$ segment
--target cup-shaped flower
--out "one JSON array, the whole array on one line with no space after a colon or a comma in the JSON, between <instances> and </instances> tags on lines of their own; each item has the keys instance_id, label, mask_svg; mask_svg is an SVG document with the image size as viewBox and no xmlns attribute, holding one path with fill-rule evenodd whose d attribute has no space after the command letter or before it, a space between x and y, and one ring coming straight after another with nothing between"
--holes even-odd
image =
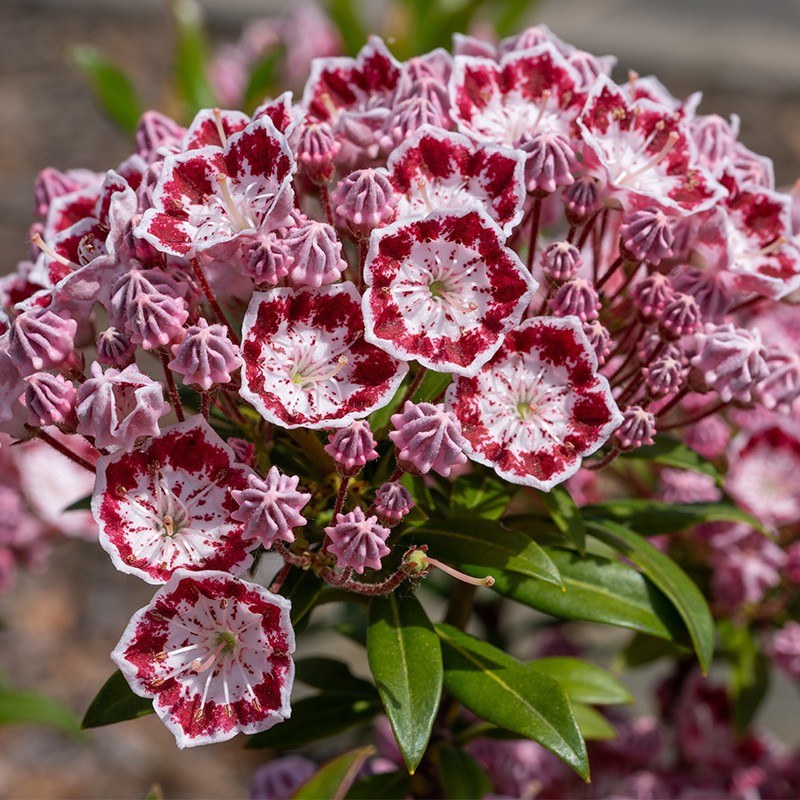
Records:
<instances>
[{"instance_id":1,"label":"cup-shaped flower","mask_svg":"<svg viewBox=\"0 0 800 800\"><path fill-rule=\"evenodd\" d=\"M258 585L235 579L222 571L191 572L179 569L146 606L135 613L111 655L133 690L139 697L152 698L155 712L175 737L179 748L225 741L240 732L251 734L263 731L291 716L290 695L294 677L294 665L290 655L294 650L294 635L289 618L290 602Z\"/></svg>"},{"instance_id":2,"label":"cup-shaped flower","mask_svg":"<svg viewBox=\"0 0 800 800\"><path fill-rule=\"evenodd\" d=\"M320 288L281 288L254 294L244 319L241 355L244 360L241 394L266 420L287 428L307 427L316 429L347 426L351 422L389 403L408 370L407 365L365 341L359 294L353 284L345 282Z\"/></svg>"},{"instance_id":3,"label":"cup-shaped flower","mask_svg":"<svg viewBox=\"0 0 800 800\"><path fill-rule=\"evenodd\" d=\"M495 356L474 378L456 377L445 395L445 405L460 421L467 455L473 460L494 468L499 475L510 481L547 491L575 473L580 467L582 458L601 447L622 420L606 379L598 374L596 358L577 317L558 318L540 317L528 320L507 335Z\"/></svg>"},{"instance_id":4,"label":"cup-shaped flower","mask_svg":"<svg viewBox=\"0 0 800 800\"><path fill-rule=\"evenodd\" d=\"M417 217L399 221L373 234L364 270L364 280L368 287L363 302L366 339L400 359L415 359L432 370L473 376L499 347L504 334L518 324L537 285L513 251L505 247L502 233L483 211L476 206L468 209L435 211L423 218Z\"/></svg>"},{"instance_id":5,"label":"cup-shaped flower","mask_svg":"<svg viewBox=\"0 0 800 800\"><path fill-rule=\"evenodd\" d=\"M243 523L234 516L238 506L231 492L246 488L250 470L238 463L233 452L200 415L165 430L165 432L131 453L120 452L99 459L92 511L100 532L100 542L120 571L136 575L151 584L165 583L180 567L192 570L221 569L232 575L241 575L252 563L251 551L255 542Z\"/></svg>"}]
</instances>

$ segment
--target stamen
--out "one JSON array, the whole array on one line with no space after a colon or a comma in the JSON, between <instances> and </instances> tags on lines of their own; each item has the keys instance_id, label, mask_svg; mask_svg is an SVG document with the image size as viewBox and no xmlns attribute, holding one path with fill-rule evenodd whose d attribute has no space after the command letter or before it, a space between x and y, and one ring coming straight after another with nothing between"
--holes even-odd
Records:
<instances>
[{"instance_id":1,"label":"stamen","mask_svg":"<svg viewBox=\"0 0 800 800\"><path fill-rule=\"evenodd\" d=\"M417 186L421 196L429 212L433 212L435 210L427 191L427 182L423 179L417 179Z\"/></svg>"},{"instance_id":2,"label":"stamen","mask_svg":"<svg viewBox=\"0 0 800 800\"><path fill-rule=\"evenodd\" d=\"M166 536L170 537L174 536L175 532L174 527L174 521L172 517L168 514L163 517L163 524L165 531Z\"/></svg>"},{"instance_id":3,"label":"stamen","mask_svg":"<svg viewBox=\"0 0 800 800\"><path fill-rule=\"evenodd\" d=\"M542 119L552 93L549 89L543 91L541 95L539 109L538 107L538 112L531 129L529 132L531 135L535 133Z\"/></svg>"},{"instance_id":4,"label":"stamen","mask_svg":"<svg viewBox=\"0 0 800 800\"><path fill-rule=\"evenodd\" d=\"M80 265L76 264L65 257L57 253L51 246L46 243L38 232L35 232L31 238L31 242L43 252L56 261L73 269L79 269Z\"/></svg>"},{"instance_id":5,"label":"stamen","mask_svg":"<svg viewBox=\"0 0 800 800\"><path fill-rule=\"evenodd\" d=\"M659 152L637 169L625 176L623 180L626 182L633 178L635 178L655 166L671 152L680 137L676 131L672 131L668 136L667 141Z\"/></svg>"},{"instance_id":6,"label":"stamen","mask_svg":"<svg viewBox=\"0 0 800 800\"><path fill-rule=\"evenodd\" d=\"M212 112L217 130L218 135L220 139L222 146L225 147L227 143L227 137L224 130L222 123L221 114L221 110L218 108L214 108Z\"/></svg>"},{"instance_id":7,"label":"stamen","mask_svg":"<svg viewBox=\"0 0 800 800\"><path fill-rule=\"evenodd\" d=\"M303 386L309 383L318 383L330 379L340 372L348 362L347 356L340 356L337 360L337 365L327 372L318 375L306 376L299 371L292 376L293 383Z\"/></svg>"},{"instance_id":8,"label":"stamen","mask_svg":"<svg viewBox=\"0 0 800 800\"><path fill-rule=\"evenodd\" d=\"M221 173L215 176L220 189L220 194L224 205L231 219L240 231L252 227L248 221L239 210L232 197L228 185L228 176Z\"/></svg>"},{"instance_id":9,"label":"stamen","mask_svg":"<svg viewBox=\"0 0 800 800\"><path fill-rule=\"evenodd\" d=\"M215 663L218 657L226 647L228 643L225 639L221 639L217 647L209 655L205 660L201 661L199 658L192 661L190 665L191 669L198 674L207 670Z\"/></svg>"},{"instance_id":10,"label":"stamen","mask_svg":"<svg viewBox=\"0 0 800 800\"><path fill-rule=\"evenodd\" d=\"M775 254L787 241L787 237L781 235L765 246L757 250L752 251L748 251L742 254L742 257L751 258Z\"/></svg>"}]
</instances>

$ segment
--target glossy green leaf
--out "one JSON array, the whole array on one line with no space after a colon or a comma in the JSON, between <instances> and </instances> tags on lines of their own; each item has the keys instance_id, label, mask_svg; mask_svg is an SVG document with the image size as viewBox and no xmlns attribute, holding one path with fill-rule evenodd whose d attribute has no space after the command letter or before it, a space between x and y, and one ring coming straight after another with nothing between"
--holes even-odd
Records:
<instances>
[{"instance_id":1,"label":"glossy green leaf","mask_svg":"<svg viewBox=\"0 0 800 800\"><path fill-rule=\"evenodd\" d=\"M375 751L375 747L369 746L354 750L339 756L326 763L313 775L298 788L292 796L292 800L343 800L348 790L354 782L359 771L365 762Z\"/></svg>"},{"instance_id":2,"label":"glossy green leaf","mask_svg":"<svg viewBox=\"0 0 800 800\"><path fill-rule=\"evenodd\" d=\"M450 508L453 517L469 517L473 516L497 521L503 514L509 503L510 497L508 486L491 473L482 471L477 471L467 475L461 476L454 482L450 498Z\"/></svg>"},{"instance_id":3,"label":"glossy green leaf","mask_svg":"<svg viewBox=\"0 0 800 800\"><path fill-rule=\"evenodd\" d=\"M732 504L724 502L712 503L671 504L649 499L631 498L632 499L615 500L583 507L584 516L611 520L623 524L645 536L651 536L680 531L701 523L721 521L741 522L765 532L761 522Z\"/></svg>"},{"instance_id":4,"label":"glossy green leaf","mask_svg":"<svg viewBox=\"0 0 800 800\"><path fill-rule=\"evenodd\" d=\"M90 510L91 506L92 496L88 494L88 496L81 498L70 505L64 509L64 512L80 510Z\"/></svg>"},{"instance_id":5,"label":"glossy green leaf","mask_svg":"<svg viewBox=\"0 0 800 800\"><path fill-rule=\"evenodd\" d=\"M296 629L313 608L324 586L324 582L310 570L304 570L297 568L293 568L281 587L280 594L291 601L292 605L290 616L292 624Z\"/></svg>"},{"instance_id":6,"label":"glossy green leaf","mask_svg":"<svg viewBox=\"0 0 800 800\"><path fill-rule=\"evenodd\" d=\"M108 60L94 47L82 44L74 46L70 51L70 58L90 82L100 106L106 115L125 132L131 133L135 131L143 109L131 81L120 68Z\"/></svg>"},{"instance_id":7,"label":"glossy green leaf","mask_svg":"<svg viewBox=\"0 0 800 800\"><path fill-rule=\"evenodd\" d=\"M539 579L560 587L561 583L558 569L544 550L525 533L505 529L499 522L472 518L452 518L445 520L436 520L414 529L407 534L418 544L429 544L429 555L479 577L483 577L488 573L494 575L496 570L504 570Z\"/></svg>"},{"instance_id":8,"label":"glossy green leaf","mask_svg":"<svg viewBox=\"0 0 800 800\"><path fill-rule=\"evenodd\" d=\"M633 697L625 688L610 672L584 660L570 657L547 657L528 662L530 666L558 681L571 701L596 705L617 704L633 702Z\"/></svg>"},{"instance_id":9,"label":"glossy green leaf","mask_svg":"<svg viewBox=\"0 0 800 800\"><path fill-rule=\"evenodd\" d=\"M143 698L134 694L121 672L118 670L113 673L100 690L90 705L81 723L81 727L85 729L103 726L131 719L135 719L154 712L152 699Z\"/></svg>"},{"instance_id":10,"label":"glossy green leaf","mask_svg":"<svg viewBox=\"0 0 800 800\"><path fill-rule=\"evenodd\" d=\"M442 657L439 639L424 610L414 595L399 597L396 592L385 596L373 598L370 604L367 649L369 665L399 747L409 771L414 773L425 752L441 698L443 676Z\"/></svg>"},{"instance_id":11,"label":"glossy green leaf","mask_svg":"<svg viewBox=\"0 0 800 800\"><path fill-rule=\"evenodd\" d=\"M373 775L360 779L353 784L346 795L346 800L405 800L410 794L410 777L405 770L400 769L396 771Z\"/></svg>"},{"instance_id":12,"label":"glossy green leaf","mask_svg":"<svg viewBox=\"0 0 800 800\"><path fill-rule=\"evenodd\" d=\"M489 722L537 741L567 763L582 777L588 780L589 768L585 746L565 692L555 680L514 659L499 649L452 626L443 624L436 627L442 642L445 688L468 709Z\"/></svg>"},{"instance_id":13,"label":"glossy green leaf","mask_svg":"<svg viewBox=\"0 0 800 800\"><path fill-rule=\"evenodd\" d=\"M564 590L547 583L509 572L496 572L494 590L503 595L557 617L601 623L632 629L667 639L688 640L688 632L670 601L646 578L636 570L605 558L591 555L581 556L573 551L545 547L544 549L558 568L564 584Z\"/></svg>"},{"instance_id":14,"label":"glossy green leaf","mask_svg":"<svg viewBox=\"0 0 800 800\"><path fill-rule=\"evenodd\" d=\"M692 650L672 642L657 638L641 633L636 633L625 648L619 653L618 662L621 669L635 668L651 664L663 658L679 660L688 657L693 657Z\"/></svg>"},{"instance_id":15,"label":"glossy green leaf","mask_svg":"<svg viewBox=\"0 0 800 800\"><path fill-rule=\"evenodd\" d=\"M175 79L178 92L185 104L187 113L190 117L201 108L208 108L216 105L216 99L206 73L206 63L208 59L208 47L205 35L202 7L194 0L169 0L176 31Z\"/></svg>"},{"instance_id":16,"label":"glossy green leaf","mask_svg":"<svg viewBox=\"0 0 800 800\"><path fill-rule=\"evenodd\" d=\"M452 374L427 370L420 384L411 398L413 403L430 402L441 402L439 398L444 393L448 386L452 381Z\"/></svg>"},{"instance_id":17,"label":"glossy green leaf","mask_svg":"<svg viewBox=\"0 0 800 800\"><path fill-rule=\"evenodd\" d=\"M586 549L586 540L584 523L581 511L575 503L568 491L561 486L556 486L549 492L540 492L539 495L557 527L566 537L583 554Z\"/></svg>"},{"instance_id":18,"label":"glossy green leaf","mask_svg":"<svg viewBox=\"0 0 800 800\"><path fill-rule=\"evenodd\" d=\"M372 699L344 694L332 694L322 693L311 697L307 697L292 703L292 714L289 719L266 731L253 735L247 743L247 749L259 749L268 748L280 750L298 748L310 743L331 737L351 728L370 722L382 708L376 691Z\"/></svg>"},{"instance_id":19,"label":"glossy green leaf","mask_svg":"<svg viewBox=\"0 0 800 800\"><path fill-rule=\"evenodd\" d=\"M19 725L41 725L57 729L75 736L80 735L80 725L74 714L60 702L31 691L17 690L3 685L0 689L0 726Z\"/></svg>"},{"instance_id":20,"label":"glossy green leaf","mask_svg":"<svg viewBox=\"0 0 800 800\"><path fill-rule=\"evenodd\" d=\"M356 677L352 674L346 664L331 658L319 656L300 659L295 662L295 678L302 683L330 694L343 694L373 697L375 692L375 687L367 681Z\"/></svg>"},{"instance_id":21,"label":"glossy green leaf","mask_svg":"<svg viewBox=\"0 0 800 800\"><path fill-rule=\"evenodd\" d=\"M623 453L621 457L651 461L667 466L690 470L711 476L720 484L723 478L715 466L678 440L665 435L655 436L654 444L638 448L632 451Z\"/></svg>"},{"instance_id":22,"label":"glossy green leaf","mask_svg":"<svg viewBox=\"0 0 800 800\"><path fill-rule=\"evenodd\" d=\"M608 740L616 738L617 734L612 724L603 715L593 708L582 703L573 701L571 705L578 726L584 739L596 741Z\"/></svg>"},{"instance_id":23,"label":"glossy green leaf","mask_svg":"<svg viewBox=\"0 0 800 800\"><path fill-rule=\"evenodd\" d=\"M444 741L437 747L439 776L444 795L447 800L474 800L492 792L492 784L486 772L471 755L464 750Z\"/></svg>"},{"instance_id":24,"label":"glossy green leaf","mask_svg":"<svg viewBox=\"0 0 800 800\"><path fill-rule=\"evenodd\" d=\"M611 522L600 523L587 520L587 529L592 536L613 547L639 567L642 571L663 593L672 602L688 629L703 672L707 673L713 656L715 632L713 619L706 600L691 578L668 556L657 549L641 536L622 525Z\"/></svg>"}]
</instances>

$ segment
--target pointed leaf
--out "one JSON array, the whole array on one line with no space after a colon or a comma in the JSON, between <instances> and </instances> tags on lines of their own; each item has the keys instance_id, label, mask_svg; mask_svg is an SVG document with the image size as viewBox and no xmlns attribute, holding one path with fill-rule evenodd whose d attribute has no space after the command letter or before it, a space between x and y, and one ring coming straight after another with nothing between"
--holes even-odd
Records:
<instances>
[{"instance_id":1,"label":"pointed leaf","mask_svg":"<svg viewBox=\"0 0 800 800\"><path fill-rule=\"evenodd\" d=\"M439 760L439 776L446 800L472 800L477 797L482 797L492 791L491 781L485 771L469 753L444 741L437 749Z\"/></svg>"},{"instance_id":2,"label":"pointed leaf","mask_svg":"<svg viewBox=\"0 0 800 800\"><path fill-rule=\"evenodd\" d=\"M548 657L527 662L530 666L558 681L571 701L587 704L601 705L627 703L633 702L633 697L617 679L608 671L581 659L566 657Z\"/></svg>"},{"instance_id":3,"label":"pointed leaf","mask_svg":"<svg viewBox=\"0 0 800 800\"><path fill-rule=\"evenodd\" d=\"M507 485L488 472L477 471L467 475L461 476L454 482L450 498L450 507L453 516L462 517L477 516L485 519L496 520L500 519L509 503L510 497Z\"/></svg>"},{"instance_id":4,"label":"pointed leaf","mask_svg":"<svg viewBox=\"0 0 800 800\"><path fill-rule=\"evenodd\" d=\"M343 800L346 794L364 763L375 751L375 747L367 746L341 755L324 764L320 769L298 788L292 796L292 800Z\"/></svg>"},{"instance_id":5,"label":"pointed leaf","mask_svg":"<svg viewBox=\"0 0 800 800\"><path fill-rule=\"evenodd\" d=\"M770 672L770 664L752 630L726 620L719 625L720 631L721 647L731 663L728 681L735 727L740 735L744 734L758 710L769 688Z\"/></svg>"},{"instance_id":6,"label":"pointed leaf","mask_svg":"<svg viewBox=\"0 0 800 800\"><path fill-rule=\"evenodd\" d=\"M208 59L208 47L204 28L202 7L194 0L169 0L176 29L176 51L175 78L178 91L185 104L189 117L193 116L199 109L214 106L216 99L206 73L206 63Z\"/></svg>"},{"instance_id":7,"label":"pointed leaf","mask_svg":"<svg viewBox=\"0 0 800 800\"><path fill-rule=\"evenodd\" d=\"M477 519L473 517L431 521L408 532L415 542L429 544L429 555L479 577L499 570L505 570L539 579L560 587L561 583L558 569L546 552L526 534L519 531L505 529L499 522Z\"/></svg>"},{"instance_id":8,"label":"pointed leaf","mask_svg":"<svg viewBox=\"0 0 800 800\"><path fill-rule=\"evenodd\" d=\"M418 600L412 594L399 598L395 592L386 596L373 598L370 604L367 649L369 664L399 747L409 770L413 775L426 749L441 698L443 675L441 648L438 636Z\"/></svg>"},{"instance_id":9,"label":"pointed leaf","mask_svg":"<svg viewBox=\"0 0 800 800\"><path fill-rule=\"evenodd\" d=\"M539 492L540 496L557 527L581 553L585 553L586 545L585 529L581 511L575 503L568 491L561 486L556 486L549 492Z\"/></svg>"},{"instance_id":10,"label":"pointed leaf","mask_svg":"<svg viewBox=\"0 0 800 800\"><path fill-rule=\"evenodd\" d=\"M562 577L565 590L510 572L495 572L493 590L503 595L557 617L602 623L632 629L670 640L688 641L688 632L670 601L648 580L636 570L605 558L592 555L580 556L576 552L546 547L544 549L556 565Z\"/></svg>"},{"instance_id":11,"label":"pointed leaf","mask_svg":"<svg viewBox=\"0 0 800 800\"><path fill-rule=\"evenodd\" d=\"M405 800L410 794L410 777L405 770L397 770L397 771L373 775L357 780L346 794L346 800Z\"/></svg>"},{"instance_id":12,"label":"pointed leaf","mask_svg":"<svg viewBox=\"0 0 800 800\"><path fill-rule=\"evenodd\" d=\"M80 725L72 711L59 702L31 691L22 691L3 686L0 690L0 726L15 725L42 725L58 729L74 736L80 735Z\"/></svg>"},{"instance_id":13,"label":"pointed leaf","mask_svg":"<svg viewBox=\"0 0 800 800\"><path fill-rule=\"evenodd\" d=\"M489 722L537 741L567 763L584 779L588 779L589 769L585 746L566 695L556 681L526 665L520 663L504 652L449 625L443 624L436 627L441 638L445 672L445 688L464 706Z\"/></svg>"},{"instance_id":14,"label":"pointed leaf","mask_svg":"<svg viewBox=\"0 0 800 800\"><path fill-rule=\"evenodd\" d=\"M347 56L354 56L366 42L366 32L362 25L357 12L358 5L354 4L352 0L328 0L327 9L338 30L344 41Z\"/></svg>"},{"instance_id":15,"label":"pointed leaf","mask_svg":"<svg viewBox=\"0 0 800 800\"><path fill-rule=\"evenodd\" d=\"M357 697L344 694L320 694L293 702L291 717L273 728L251 736L246 746L249 750L267 748L281 750L297 748L312 742L331 737L344 731L371 721L381 709L380 700L376 692L373 698Z\"/></svg>"},{"instance_id":16,"label":"pointed leaf","mask_svg":"<svg viewBox=\"0 0 800 800\"><path fill-rule=\"evenodd\" d=\"M703 672L707 673L713 656L715 633L714 623L707 602L694 582L674 561L636 533L625 527L612 522L599 523L587 520L587 530L595 537L613 547L639 567L643 572L672 602L688 629Z\"/></svg>"},{"instance_id":17,"label":"pointed leaf","mask_svg":"<svg viewBox=\"0 0 800 800\"><path fill-rule=\"evenodd\" d=\"M121 672L118 670L113 673L100 690L90 705L81 723L81 727L85 729L103 726L126 720L138 718L154 712L152 700L135 695Z\"/></svg>"},{"instance_id":18,"label":"pointed leaf","mask_svg":"<svg viewBox=\"0 0 800 800\"><path fill-rule=\"evenodd\" d=\"M581 733L586 740L600 741L605 740L614 739L618 736L613 726L603 715L593 708L582 703L573 701L571 705L576 720Z\"/></svg>"},{"instance_id":19,"label":"pointed leaf","mask_svg":"<svg viewBox=\"0 0 800 800\"><path fill-rule=\"evenodd\" d=\"M678 440L665 435L660 435L655 438L655 444L641 447L629 452L622 453L622 457L652 461L667 466L690 470L711 476L720 484L722 480L719 470L715 466Z\"/></svg>"},{"instance_id":20,"label":"pointed leaf","mask_svg":"<svg viewBox=\"0 0 800 800\"><path fill-rule=\"evenodd\" d=\"M292 602L290 617L293 626L297 629L300 622L304 620L313 608L320 593L325 583L310 570L304 570L297 568L293 568L281 587L280 594Z\"/></svg>"},{"instance_id":21,"label":"pointed leaf","mask_svg":"<svg viewBox=\"0 0 800 800\"><path fill-rule=\"evenodd\" d=\"M347 666L343 663L334 659L319 656L300 659L295 662L295 679L307 685L331 694L346 694L373 697L375 692L375 687L369 682L353 676Z\"/></svg>"}]
</instances>

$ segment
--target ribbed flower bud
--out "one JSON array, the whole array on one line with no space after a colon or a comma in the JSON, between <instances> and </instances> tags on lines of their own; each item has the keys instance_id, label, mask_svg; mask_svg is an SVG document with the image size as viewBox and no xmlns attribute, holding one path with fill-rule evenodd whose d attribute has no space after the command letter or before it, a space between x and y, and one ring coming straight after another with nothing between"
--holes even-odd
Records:
<instances>
[{"instance_id":1,"label":"ribbed flower bud","mask_svg":"<svg viewBox=\"0 0 800 800\"><path fill-rule=\"evenodd\" d=\"M660 273L651 273L631 287L631 296L634 304L645 321L650 321L658 318L667 303L671 301L675 295L668 277Z\"/></svg>"},{"instance_id":2,"label":"ribbed flower bud","mask_svg":"<svg viewBox=\"0 0 800 800\"><path fill-rule=\"evenodd\" d=\"M460 424L454 416L445 410L442 404L435 405L427 402L417 404L407 401L402 413L392 415L391 421L396 430L388 433L398 450L398 460L412 466L417 473L425 474L432 470L445 477L449 475L453 466L466 462L466 457L463 451L464 440L461 434Z\"/></svg>"},{"instance_id":3,"label":"ribbed flower bud","mask_svg":"<svg viewBox=\"0 0 800 800\"><path fill-rule=\"evenodd\" d=\"M662 259L673 257L672 247L675 239L669 218L658 206L650 206L631 212L625 212L620 230L620 240L621 248L633 261L646 262L656 267Z\"/></svg>"},{"instance_id":4,"label":"ribbed flower bud","mask_svg":"<svg viewBox=\"0 0 800 800\"><path fill-rule=\"evenodd\" d=\"M557 241L549 244L544 250L540 258L540 264L545 275L553 282L560 283L570 280L576 275L582 263L579 251L574 245L565 241Z\"/></svg>"},{"instance_id":5,"label":"ribbed flower bud","mask_svg":"<svg viewBox=\"0 0 800 800\"><path fill-rule=\"evenodd\" d=\"M299 477L284 475L273 465L263 480L255 474L247 475L248 488L241 490L232 490L231 495L239 507L230 515L235 519L246 523L245 534L256 538L268 550L277 539L291 543L295 539L292 528L307 525L307 520L299 513L311 499L311 494L297 491Z\"/></svg>"},{"instance_id":6,"label":"ribbed flower bud","mask_svg":"<svg viewBox=\"0 0 800 800\"><path fill-rule=\"evenodd\" d=\"M670 280L675 291L691 295L697 304L704 321L709 322L722 322L731 306L731 298L725 287L722 274L686 266L682 266L670 273Z\"/></svg>"},{"instance_id":7,"label":"ribbed flower bud","mask_svg":"<svg viewBox=\"0 0 800 800\"><path fill-rule=\"evenodd\" d=\"M381 148L388 153L408 138L423 125L427 124L439 128L445 127L444 119L433 103L427 97L411 97L398 104L384 122L382 130Z\"/></svg>"},{"instance_id":8,"label":"ribbed flower bud","mask_svg":"<svg viewBox=\"0 0 800 800\"><path fill-rule=\"evenodd\" d=\"M337 218L355 239L368 239L372 230L395 220L398 199L390 182L383 172L373 169L363 169L351 173L340 181L332 196L332 200Z\"/></svg>"},{"instance_id":9,"label":"ribbed flower bud","mask_svg":"<svg viewBox=\"0 0 800 800\"><path fill-rule=\"evenodd\" d=\"M525 173L526 190L531 193L551 194L562 186L570 186L575 180L571 172L576 163L575 152L569 140L561 134L553 132L536 133L532 138L521 143L519 149L526 154Z\"/></svg>"},{"instance_id":10,"label":"ribbed flower bud","mask_svg":"<svg viewBox=\"0 0 800 800\"><path fill-rule=\"evenodd\" d=\"M691 129L692 136L697 147L698 157L703 164L713 170L720 166L724 160L730 156L736 143L737 133L726 120L715 114L699 115L692 120Z\"/></svg>"},{"instance_id":11,"label":"ribbed flower bud","mask_svg":"<svg viewBox=\"0 0 800 800\"><path fill-rule=\"evenodd\" d=\"M300 133L297 156L298 163L301 171L312 183L321 187L331 181L335 171L335 159L342 145L336 140L329 125L323 122L317 122L305 126Z\"/></svg>"},{"instance_id":12,"label":"ribbed flower bud","mask_svg":"<svg viewBox=\"0 0 800 800\"><path fill-rule=\"evenodd\" d=\"M244 251L242 272L249 277L257 284L277 284L281 278L287 275L289 271L290 259L282 242L272 233L262 236L259 240Z\"/></svg>"},{"instance_id":13,"label":"ribbed flower bud","mask_svg":"<svg viewBox=\"0 0 800 800\"><path fill-rule=\"evenodd\" d=\"M600 189L597 180L590 176L580 176L562 192L562 200L564 204L566 217L571 225L579 225L586 221L589 217L600 209L601 205Z\"/></svg>"},{"instance_id":14,"label":"ribbed flower bud","mask_svg":"<svg viewBox=\"0 0 800 800\"><path fill-rule=\"evenodd\" d=\"M396 525L404 518L415 505L410 493L399 481L384 483L377 491L373 507L381 523L389 527Z\"/></svg>"},{"instance_id":15,"label":"ribbed flower bud","mask_svg":"<svg viewBox=\"0 0 800 800\"><path fill-rule=\"evenodd\" d=\"M230 340L226 327L220 324L210 324L203 318L199 318L197 323L186 330L184 339L178 344L172 345L173 360L169 364L169 368L182 376L185 384L198 386L202 391L208 391L212 386L231 382L231 373L241 365L242 361L239 355L239 347Z\"/></svg>"},{"instance_id":16,"label":"ribbed flower bud","mask_svg":"<svg viewBox=\"0 0 800 800\"><path fill-rule=\"evenodd\" d=\"M12 322L9 333L8 354L23 376L42 370L58 367L73 353L77 322L59 315L46 308L33 308L18 315Z\"/></svg>"},{"instance_id":17,"label":"ribbed flower bud","mask_svg":"<svg viewBox=\"0 0 800 800\"><path fill-rule=\"evenodd\" d=\"M683 368L680 361L670 356L665 356L657 359L644 368L644 378L649 391L653 396L658 397L676 392L681 386L683 382Z\"/></svg>"},{"instance_id":18,"label":"ribbed flower bud","mask_svg":"<svg viewBox=\"0 0 800 800\"><path fill-rule=\"evenodd\" d=\"M40 171L37 176L34 185L35 213L39 216L43 217L47 216L50 205L54 199L82 188L85 184L71 175L52 167L47 167Z\"/></svg>"},{"instance_id":19,"label":"ribbed flower bud","mask_svg":"<svg viewBox=\"0 0 800 800\"><path fill-rule=\"evenodd\" d=\"M337 566L341 569L351 568L361 575L366 567L378 570L381 568L381 559L390 553L390 548L384 544L390 533L389 529L379 524L377 517L371 516L367 518L359 507L347 514L337 514L334 525L324 528L331 541L327 549L337 557Z\"/></svg>"},{"instance_id":20,"label":"ribbed flower bud","mask_svg":"<svg viewBox=\"0 0 800 800\"><path fill-rule=\"evenodd\" d=\"M656 431L656 425L654 415L638 406L629 406L623 413L623 421L613 434L618 448L626 451L653 444L653 437Z\"/></svg>"},{"instance_id":21,"label":"ribbed flower bud","mask_svg":"<svg viewBox=\"0 0 800 800\"><path fill-rule=\"evenodd\" d=\"M357 420L344 428L340 428L331 435L328 444L323 448L332 457L336 464L337 471L344 475L350 476L359 472L368 461L377 458L378 454L375 449L376 443L371 431L369 424L366 420Z\"/></svg>"},{"instance_id":22,"label":"ribbed flower bud","mask_svg":"<svg viewBox=\"0 0 800 800\"><path fill-rule=\"evenodd\" d=\"M588 321L583 323L583 330L586 335L588 340L596 355L598 366L602 366L605 362L611 350L611 336L607 328L600 323L599 320Z\"/></svg>"},{"instance_id":23,"label":"ribbed flower bud","mask_svg":"<svg viewBox=\"0 0 800 800\"><path fill-rule=\"evenodd\" d=\"M136 147L139 154L147 159L158 147L179 145L186 130L169 117L155 110L150 110L143 113L137 125L135 136Z\"/></svg>"},{"instance_id":24,"label":"ribbed flower bud","mask_svg":"<svg viewBox=\"0 0 800 800\"><path fill-rule=\"evenodd\" d=\"M342 245L333 227L329 224L312 220L307 220L297 227L291 229L281 243L290 260L289 278L294 284L311 286L315 288L336 282L348 265L342 257Z\"/></svg>"},{"instance_id":25,"label":"ribbed flower bud","mask_svg":"<svg viewBox=\"0 0 800 800\"><path fill-rule=\"evenodd\" d=\"M760 403L769 409L782 408L789 409L791 405L800 395L800 354L777 347L771 347L766 349L765 360L767 368L767 373L756 386L756 394Z\"/></svg>"},{"instance_id":26,"label":"ribbed flower bud","mask_svg":"<svg viewBox=\"0 0 800 800\"><path fill-rule=\"evenodd\" d=\"M75 412L76 390L72 383L60 375L55 375L45 372L38 372L26 378L25 405L28 410L28 424L38 427L52 425L62 426L73 429L77 423Z\"/></svg>"},{"instance_id":27,"label":"ribbed flower bud","mask_svg":"<svg viewBox=\"0 0 800 800\"><path fill-rule=\"evenodd\" d=\"M659 321L662 328L669 337L676 338L695 332L701 326L701 313L694 298L689 295L679 293L663 307Z\"/></svg>"},{"instance_id":28,"label":"ribbed flower bud","mask_svg":"<svg viewBox=\"0 0 800 800\"><path fill-rule=\"evenodd\" d=\"M121 330L112 326L101 332L96 340L97 358L98 362L105 366L123 367L132 362L136 347L131 341L129 336Z\"/></svg>"},{"instance_id":29,"label":"ribbed flower bud","mask_svg":"<svg viewBox=\"0 0 800 800\"><path fill-rule=\"evenodd\" d=\"M240 463L253 468L255 464L255 446L252 442L236 437L231 437L227 439L227 443L234 453L236 460Z\"/></svg>"},{"instance_id":30,"label":"ribbed flower bud","mask_svg":"<svg viewBox=\"0 0 800 800\"><path fill-rule=\"evenodd\" d=\"M697 333L694 338L696 354L690 361L699 373L706 388L715 391L723 402L750 402L755 385L768 375L768 368L764 358L766 353L758 331L738 328L730 323L723 325L706 325L704 331Z\"/></svg>"},{"instance_id":31,"label":"ribbed flower bud","mask_svg":"<svg viewBox=\"0 0 800 800\"><path fill-rule=\"evenodd\" d=\"M601 305L598 294L591 282L583 278L574 278L561 285L549 302L553 315L561 317L575 315L583 322L596 319Z\"/></svg>"},{"instance_id":32,"label":"ribbed flower bud","mask_svg":"<svg viewBox=\"0 0 800 800\"><path fill-rule=\"evenodd\" d=\"M133 343L149 350L165 346L183 334L183 325L188 317L185 300L154 270L144 270L133 268L118 277L111 288L111 301L112 323L117 327L122 327L128 332Z\"/></svg>"}]
</instances>

